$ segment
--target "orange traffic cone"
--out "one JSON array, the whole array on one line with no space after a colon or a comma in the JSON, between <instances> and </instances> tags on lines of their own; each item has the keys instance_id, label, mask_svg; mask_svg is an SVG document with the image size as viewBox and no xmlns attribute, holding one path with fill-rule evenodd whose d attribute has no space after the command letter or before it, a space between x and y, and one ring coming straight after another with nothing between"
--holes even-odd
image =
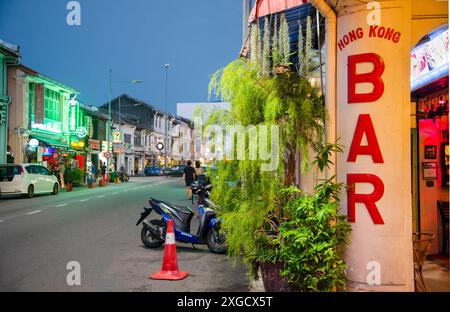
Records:
<instances>
[{"instance_id":1,"label":"orange traffic cone","mask_svg":"<svg viewBox=\"0 0 450 312\"><path fill-rule=\"evenodd\" d=\"M174 220L170 219L167 225L167 229L165 241L165 245L163 259L162 268L160 272L157 272L150 275L150 279L167 280L180 280L186 278L190 273L179 271L178 268L178 263L176 253L176 249L174 229L173 221Z\"/></svg>"}]
</instances>

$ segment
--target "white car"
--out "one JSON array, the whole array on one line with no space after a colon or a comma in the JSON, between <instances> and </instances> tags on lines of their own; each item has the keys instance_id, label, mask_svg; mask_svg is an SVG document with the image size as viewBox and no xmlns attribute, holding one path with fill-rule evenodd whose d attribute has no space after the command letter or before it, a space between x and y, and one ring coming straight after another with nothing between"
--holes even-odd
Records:
<instances>
[{"instance_id":1,"label":"white car","mask_svg":"<svg viewBox=\"0 0 450 312\"><path fill-rule=\"evenodd\" d=\"M48 169L41 165L32 163L28 164L0 164L0 195L5 194L22 194L31 199L35 194L50 193L54 195L58 194L60 187L57 179Z\"/></svg>"}]
</instances>

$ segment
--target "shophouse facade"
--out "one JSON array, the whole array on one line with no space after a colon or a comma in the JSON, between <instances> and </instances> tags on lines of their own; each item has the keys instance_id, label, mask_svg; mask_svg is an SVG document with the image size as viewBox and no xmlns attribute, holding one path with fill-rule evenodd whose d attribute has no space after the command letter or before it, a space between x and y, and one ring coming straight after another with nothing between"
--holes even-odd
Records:
<instances>
[{"instance_id":1,"label":"shophouse facade","mask_svg":"<svg viewBox=\"0 0 450 312\"><path fill-rule=\"evenodd\" d=\"M15 155L15 162L45 162L55 150L65 153L74 151L71 147L71 139L83 137L88 133L83 124L79 119L79 91L20 64L8 67L8 89L11 96L11 113L9 117L9 129L8 142Z\"/></svg>"},{"instance_id":2,"label":"shophouse facade","mask_svg":"<svg viewBox=\"0 0 450 312\"><path fill-rule=\"evenodd\" d=\"M17 64L20 58L19 49L18 47L2 41L0 39L0 164L13 161L14 155L10 146L8 146L9 116L11 110L10 105L11 98L8 92L8 69L10 65Z\"/></svg>"}]
</instances>

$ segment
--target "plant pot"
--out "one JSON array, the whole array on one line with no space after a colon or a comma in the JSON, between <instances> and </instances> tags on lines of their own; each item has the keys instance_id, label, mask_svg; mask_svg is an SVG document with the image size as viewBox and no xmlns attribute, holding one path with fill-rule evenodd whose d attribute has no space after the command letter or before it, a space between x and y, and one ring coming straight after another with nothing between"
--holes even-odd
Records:
<instances>
[{"instance_id":1,"label":"plant pot","mask_svg":"<svg viewBox=\"0 0 450 312\"><path fill-rule=\"evenodd\" d=\"M99 187L105 187L106 185L106 181L104 180L100 180L99 183Z\"/></svg>"},{"instance_id":2,"label":"plant pot","mask_svg":"<svg viewBox=\"0 0 450 312\"><path fill-rule=\"evenodd\" d=\"M281 64L275 66L275 72L277 75L281 75L284 74L289 71L289 66Z\"/></svg>"},{"instance_id":3,"label":"plant pot","mask_svg":"<svg viewBox=\"0 0 450 312\"><path fill-rule=\"evenodd\" d=\"M88 188L92 188L91 189L95 187L95 186L94 182L90 182L88 185Z\"/></svg>"},{"instance_id":4,"label":"plant pot","mask_svg":"<svg viewBox=\"0 0 450 312\"><path fill-rule=\"evenodd\" d=\"M292 292L293 290L288 284L288 278L280 276L280 272L284 267L284 263L280 262L274 263L269 262L260 263L260 268L264 286L266 292Z\"/></svg>"},{"instance_id":5,"label":"plant pot","mask_svg":"<svg viewBox=\"0 0 450 312\"><path fill-rule=\"evenodd\" d=\"M66 190L67 192L71 192L73 189L73 184L71 183L67 183L66 186Z\"/></svg>"},{"instance_id":6,"label":"plant pot","mask_svg":"<svg viewBox=\"0 0 450 312\"><path fill-rule=\"evenodd\" d=\"M119 177L116 177L114 182L117 184L121 182L120 181Z\"/></svg>"}]
</instances>

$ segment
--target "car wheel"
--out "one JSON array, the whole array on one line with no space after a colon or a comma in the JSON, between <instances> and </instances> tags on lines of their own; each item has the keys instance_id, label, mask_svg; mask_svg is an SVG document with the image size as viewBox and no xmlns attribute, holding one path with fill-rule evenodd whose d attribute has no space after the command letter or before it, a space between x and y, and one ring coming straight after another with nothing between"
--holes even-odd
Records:
<instances>
[{"instance_id":1,"label":"car wheel","mask_svg":"<svg viewBox=\"0 0 450 312\"><path fill-rule=\"evenodd\" d=\"M53 195L57 195L59 192L59 187L58 183L55 183L53 187L52 195L53 193Z\"/></svg>"},{"instance_id":2,"label":"car wheel","mask_svg":"<svg viewBox=\"0 0 450 312\"><path fill-rule=\"evenodd\" d=\"M26 196L28 198L33 198L34 196L34 187L33 185L29 185Z\"/></svg>"}]
</instances>

